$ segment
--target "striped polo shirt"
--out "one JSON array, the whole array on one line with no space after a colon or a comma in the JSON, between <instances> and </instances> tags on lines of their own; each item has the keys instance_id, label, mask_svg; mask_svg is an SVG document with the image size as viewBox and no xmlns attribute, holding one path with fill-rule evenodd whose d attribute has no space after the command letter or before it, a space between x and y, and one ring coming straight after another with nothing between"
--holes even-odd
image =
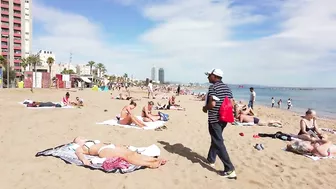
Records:
<instances>
[{"instance_id":1,"label":"striped polo shirt","mask_svg":"<svg viewBox=\"0 0 336 189\"><path fill-rule=\"evenodd\" d=\"M216 101L216 104L214 108L208 111L208 122L211 123L218 123L219 121L219 109L222 104L225 97L228 97L230 99L234 98L233 97L231 89L225 84L221 81L219 81L213 84L214 85L209 86L208 97L207 97L209 100L209 96L215 96L221 100Z\"/></svg>"}]
</instances>

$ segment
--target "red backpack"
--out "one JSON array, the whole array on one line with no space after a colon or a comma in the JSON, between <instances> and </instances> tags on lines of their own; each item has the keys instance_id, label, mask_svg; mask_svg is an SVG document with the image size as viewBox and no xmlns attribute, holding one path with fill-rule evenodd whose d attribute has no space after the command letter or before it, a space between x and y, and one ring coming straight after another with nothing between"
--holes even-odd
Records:
<instances>
[{"instance_id":1,"label":"red backpack","mask_svg":"<svg viewBox=\"0 0 336 189\"><path fill-rule=\"evenodd\" d=\"M219 121L221 122L225 122L230 123L234 122L233 109L231 102L228 97L225 97L225 98L221 106L220 105L219 114Z\"/></svg>"}]
</instances>

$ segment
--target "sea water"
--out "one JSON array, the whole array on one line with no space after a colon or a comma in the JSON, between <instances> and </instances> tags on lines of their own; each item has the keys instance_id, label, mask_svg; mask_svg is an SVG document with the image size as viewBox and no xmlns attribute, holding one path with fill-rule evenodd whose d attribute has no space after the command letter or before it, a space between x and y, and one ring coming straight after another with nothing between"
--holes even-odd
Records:
<instances>
[{"instance_id":1,"label":"sea water","mask_svg":"<svg viewBox=\"0 0 336 189\"><path fill-rule=\"evenodd\" d=\"M332 118L336 118L336 89L325 89L303 90L296 90L286 89L278 88L280 89L268 88L255 88L256 96L256 100L255 105L262 105L271 107L271 98L274 97L275 101L275 108L277 108L277 103L279 99L282 99L281 109L287 109L287 101L289 98L292 99L292 106L291 110L298 113L304 114L307 109L311 108L317 111L318 115L325 117ZM242 100L248 103L250 97L250 93L249 88L230 87L233 93L233 95L236 101ZM202 90L195 90L196 93L202 92L206 92L206 88Z\"/></svg>"}]
</instances>

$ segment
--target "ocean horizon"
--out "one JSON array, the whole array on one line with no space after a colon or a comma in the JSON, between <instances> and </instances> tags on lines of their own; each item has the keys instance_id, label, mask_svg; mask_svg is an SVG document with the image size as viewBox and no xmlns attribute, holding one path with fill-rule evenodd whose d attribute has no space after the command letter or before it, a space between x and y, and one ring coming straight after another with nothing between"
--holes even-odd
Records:
<instances>
[{"instance_id":1,"label":"ocean horizon","mask_svg":"<svg viewBox=\"0 0 336 189\"><path fill-rule=\"evenodd\" d=\"M336 91L336 89L322 89L315 88L312 90L292 90L286 87L255 87L256 96L256 100L255 105L261 105L271 107L271 98L274 97L275 99L275 108L277 108L277 103L279 99L282 99L281 109L287 110L287 102L288 98L292 98L292 106L291 111L304 115L305 111L309 108L316 110L319 117L329 118L336 119L336 106L334 106L334 102L336 102L336 97L334 94ZM241 100L248 103L250 95L249 87L241 88L237 85L229 85L233 93L234 98L238 101ZM206 92L208 89L199 89L193 91L197 93L202 92Z\"/></svg>"}]
</instances>

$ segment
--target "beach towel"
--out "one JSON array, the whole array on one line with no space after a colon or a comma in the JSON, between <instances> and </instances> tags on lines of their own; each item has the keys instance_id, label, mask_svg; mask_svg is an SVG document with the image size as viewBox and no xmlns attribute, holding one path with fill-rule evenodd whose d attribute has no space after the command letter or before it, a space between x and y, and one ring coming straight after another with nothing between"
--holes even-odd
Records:
<instances>
[{"instance_id":1,"label":"beach towel","mask_svg":"<svg viewBox=\"0 0 336 189\"><path fill-rule=\"evenodd\" d=\"M238 126L253 126L256 125L252 122L247 123L243 123L236 121L235 121L231 124Z\"/></svg>"},{"instance_id":2,"label":"beach towel","mask_svg":"<svg viewBox=\"0 0 336 189\"><path fill-rule=\"evenodd\" d=\"M308 155L304 155L304 156L309 158L315 161L317 161L323 159L331 159L336 158L335 156L321 157L314 156Z\"/></svg>"},{"instance_id":3,"label":"beach towel","mask_svg":"<svg viewBox=\"0 0 336 189\"><path fill-rule=\"evenodd\" d=\"M51 156L62 159L65 162L69 164L74 164L78 166L81 166L95 170L100 170L107 173L129 173L139 169L144 168L144 167L131 164L117 157L115 158L100 158L95 156L83 155L91 161L92 165L84 165L77 157L72 147L73 143L68 143L70 144L66 144L53 148L52 148L39 152L35 155L36 157L45 156ZM153 144L152 146L139 148L131 146L128 148L131 150L144 155L155 157L160 155L160 151L159 147Z\"/></svg>"},{"instance_id":4,"label":"beach towel","mask_svg":"<svg viewBox=\"0 0 336 189\"><path fill-rule=\"evenodd\" d=\"M72 106L65 106L61 104L63 103L57 102L52 102L55 104L59 104L62 106L60 107L27 107L27 103L31 103L34 101L29 100L25 100L22 102L17 102L20 104L26 107L26 108L33 109L52 109L57 108L68 109L75 108Z\"/></svg>"},{"instance_id":5,"label":"beach towel","mask_svg":"<svg viewBox=\"0 0 336 189\"><path fill-rule=\"evenodd\" d=\"M117 119L111 119L113 120L102 121L104 122L97 123L95 124L103 125L120 126L125 128L143 129L141 128L133 124L131 125L125 125L119 124ZM163 121L157 121L155 122L144 122L146 126L146 127L142 128L146 130L152 130L156 129L165 125L165 122ZM143 121L143 118L141 116L137 116L138 119L142 121Z\"/></svg>"}]
</instances>

